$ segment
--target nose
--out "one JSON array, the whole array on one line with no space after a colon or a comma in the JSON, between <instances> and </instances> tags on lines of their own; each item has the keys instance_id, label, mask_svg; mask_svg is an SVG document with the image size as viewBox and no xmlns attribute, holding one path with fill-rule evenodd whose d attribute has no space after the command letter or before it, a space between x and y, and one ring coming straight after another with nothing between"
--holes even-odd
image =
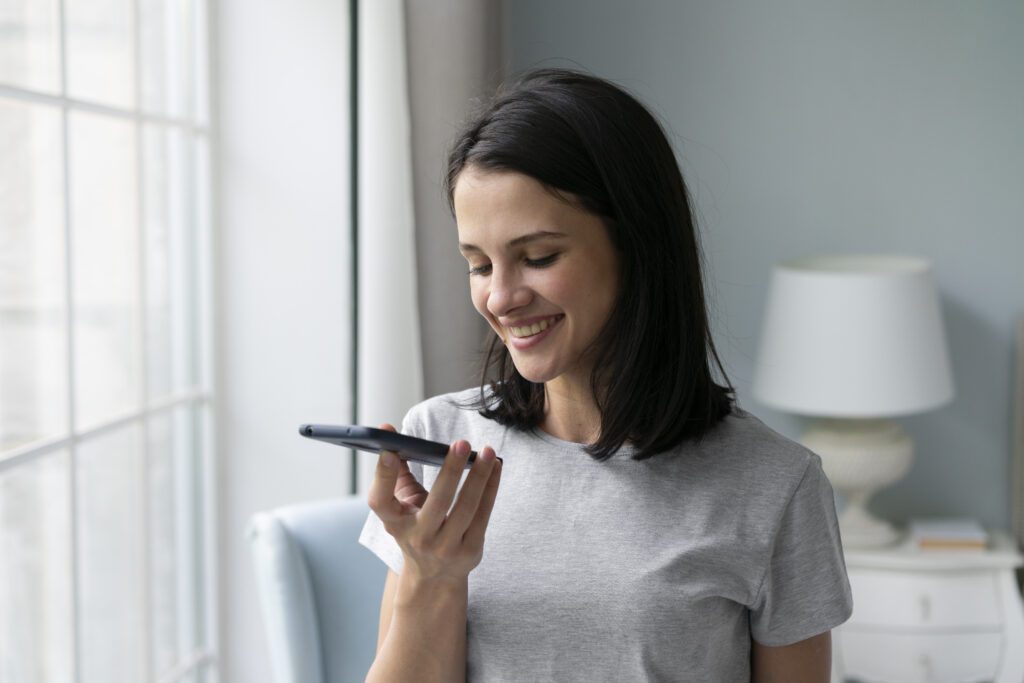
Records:
<instances>
[{"instance_id":1,"label":"nose","mask_svg":"<svg viewBox=\"0 0 1024 683\"><path fill-rule=\"evenodd\" d=\"M531 294L528 288L515 271L500 270L492 266L492 274L490 278L487 296L487 307L490 313L497 318L504 317L510 312L529 303L531 299Z\"/></svg>"}]
</instances>

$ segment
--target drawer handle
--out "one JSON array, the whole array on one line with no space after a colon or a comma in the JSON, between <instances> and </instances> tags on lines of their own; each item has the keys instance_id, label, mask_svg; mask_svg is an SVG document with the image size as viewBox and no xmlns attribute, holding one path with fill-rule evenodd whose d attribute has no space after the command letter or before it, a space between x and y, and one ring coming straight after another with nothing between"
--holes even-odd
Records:
<instances>
[{"instance_id":1,"label":"drawer handle","mask_svg":"<svg viewBox=\"0 0 1024 683\"><path fill-rule=\"evenodd\" d=\"M926 595L920 595L919 600L922 620L927 621L931 620L931 603L930 598Z\"/></svg>"}]
</instances>

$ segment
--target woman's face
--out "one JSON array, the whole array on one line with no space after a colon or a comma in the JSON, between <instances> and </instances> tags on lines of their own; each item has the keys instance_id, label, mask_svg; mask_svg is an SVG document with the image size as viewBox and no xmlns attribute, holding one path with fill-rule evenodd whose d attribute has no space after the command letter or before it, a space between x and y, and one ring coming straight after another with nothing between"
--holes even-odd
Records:
<instances>
[{"instance_id":1,"label":"woman's face","mask_svg":"<svg viewBox=\"0 0 1024 683\"><path fill-rule=\"evenodd\" d=\"M461 252L469 264L471 296L474 306L504 342L519 373L530 382L545 383L560 377L577 382L589 380L590 364L581 356L610 316L618 288L618 257L602 219L556 197L531 177L515 172L483 172L469 165L458 177L453 195Z\"/></svg>"}]
</instances>

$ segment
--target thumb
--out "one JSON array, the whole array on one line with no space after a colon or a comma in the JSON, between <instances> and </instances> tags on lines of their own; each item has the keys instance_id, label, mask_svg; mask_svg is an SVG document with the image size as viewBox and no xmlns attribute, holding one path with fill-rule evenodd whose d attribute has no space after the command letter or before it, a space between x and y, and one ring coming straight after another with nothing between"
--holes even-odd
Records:
<instances>
[{"instance_id":1,"label":"thumb","mask_svg":"<svg viewBox=\"0 0 1024 683\"><path fill-rule=\"evenodd\" d=\"M399 519L403 512L403 504L394 496L400 474L399 459L395 453L388 451L381 451L375 474L368 493L368 501L370 506L382 520ZM395 431L391 425L383 424L378 428L390 431Z\"/></svg>"},{"instance_id":2,"label":"thumb","mask_svg":"<svg viewBox=\"0 0 1024 683\"><path fill-rule=\"evenodd\" d=\"M393 451L381 450L378 465L384 468L388 471L387 475L397 477L399 466L399 457ZM383 423L377 428L394 433L397 431L390 423Z\"/></svg>"}]
</instances>

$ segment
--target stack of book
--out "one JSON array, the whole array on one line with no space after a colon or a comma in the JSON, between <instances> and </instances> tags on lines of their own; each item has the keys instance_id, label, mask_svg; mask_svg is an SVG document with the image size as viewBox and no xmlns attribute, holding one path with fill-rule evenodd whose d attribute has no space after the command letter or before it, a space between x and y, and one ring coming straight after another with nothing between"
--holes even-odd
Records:
<instances>
[{"instance_id":1,"label":"stack of book","mask_svg":"<svg viewBox=\"0 0 1024 683\"><path fill-rule=\"evenodd\" d=\"M907 529L910 545L919 549L936 550L984 550L988 544L988 534L978 521L968 518L922 518L910 518Z\"/></svg>"}]
</instances>

